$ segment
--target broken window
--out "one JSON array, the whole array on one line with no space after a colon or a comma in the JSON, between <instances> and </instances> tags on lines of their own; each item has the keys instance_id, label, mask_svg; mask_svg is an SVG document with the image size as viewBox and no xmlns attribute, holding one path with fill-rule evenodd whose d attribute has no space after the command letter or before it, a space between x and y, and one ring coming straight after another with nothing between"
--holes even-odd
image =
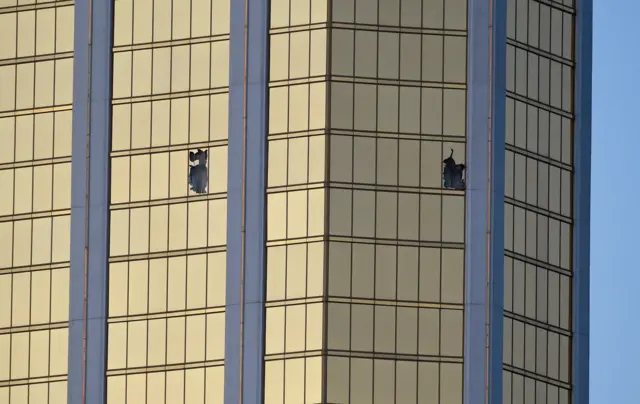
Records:
<instances>
[{"instance_id":1,"label":"broken window","mask_svg":"<svg viewBox=\"0 0 640 404\"><path fill-rule=\"evenodd\" d=\"M207 162L208 152L198 149L197 152L189 152L189 159L191 163L197 163L193 165L189 164L189 175L188 177L191 190L199 194L203 194L207 193L208 177L208 173Z\"/></svg>"},{"instance_id":2,"label":"broken window","mask_svg":"<svg viewBox=\"0 0 640 404\"><path fill-rule=\"evenodd\" d=\"M444 166L443 173L444 188L461 190L465 190L465 178L464 180L463 175L465 168L466 168L464 164L456 164L456 163L453 157L453 149L451 149L451 155L443 161Z\"/></svg>"}]
</instances>

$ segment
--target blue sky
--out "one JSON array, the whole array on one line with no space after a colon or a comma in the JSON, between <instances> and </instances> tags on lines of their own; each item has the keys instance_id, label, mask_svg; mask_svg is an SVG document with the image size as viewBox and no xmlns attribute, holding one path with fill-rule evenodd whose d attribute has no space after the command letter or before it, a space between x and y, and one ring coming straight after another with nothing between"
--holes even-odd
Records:
<instances>
[{"instance_id":1,"label":"blue sky","mask_svg":"<svg viewBox=\"0 0 640 404\"><path fill-rule=\"evenodd\" d=\"M640 263L637 255L640 250L640 211L639 207L640 183L636 164L640 163L640 21L640 0L594 0L594 19L592 163L591 296L591 351L590 355L591 373L591 404L640 404L640 369Z\"/></svg>"}]
</instances>

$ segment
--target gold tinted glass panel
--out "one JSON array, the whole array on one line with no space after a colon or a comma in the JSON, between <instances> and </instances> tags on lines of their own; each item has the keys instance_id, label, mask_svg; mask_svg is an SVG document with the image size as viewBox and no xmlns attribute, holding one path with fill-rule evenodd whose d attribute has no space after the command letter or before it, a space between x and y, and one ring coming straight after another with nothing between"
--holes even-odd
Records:
<instances>
[{"instance_id":1,"label":"gold tinted glass panel","mask_svg":"<svg viewBox=\"0 0 640 404\"><path fill-rule=\"evenodd\" d=\"M139 1L117 0L114 9L113 85L111 151L110 235L107 399L108 403L222 403L224 394L224 349L226 250L229 47L230 2L226 0L195 0L186 5L172 0Z\"/></svg>"},{"instance_id":2,"label":"gold tinted glass panel","mask_svg":"<svg viewBox=\"0 0 640 404\"><path fill-rule=\"evenodd\" d=\"M0 185L0 352L0 403L51 403L66 402L69 299L69 269L71 174L71 108L72 100L74 7L68 3L39 5L32 2L0 2L0 78Z\"/></svg>"},{"instance_id":3,"label":"gold tinted glass panel","mask_svg":"<svg viewBox=\"0 0 640 404\"><path fill-rule=\"evenodd\" d=\"M575 66L573 51L573 24L575 9L557 2L543 3L532 0L509 0L507 12L507 71L505 221L505 259L504 396L504 403L569 403L571 384L570 373L571 314L573 198L572 192L573 170L573 70ZM551 383L542 382L540 377L549 379Z\"/></svg>"},{"instance_id":4,"label":"gold tinted glass panel","mask_svg":"<svg viewBox=\"0 0 640 404\"><path fill-rule=\"evenodd\" d=\"M452 154L457 162L464 162L466 151L466 1L447 1L447 6L430 1L298 1L280 0L271 3L267 216L267 281L265 376L265 401L271 403L314 403L317 398L302 395L310 376L316 377L326 402L462 402L462 374L465 204L463 190L446 189L443 185L441 162ZM302 355L308 361L320 355L326 377L302 367ZM325 24L321 16L332 19L332 25ZM386 360L374 359L374 355L385 355Z\"/></svg>"}]
</instances>

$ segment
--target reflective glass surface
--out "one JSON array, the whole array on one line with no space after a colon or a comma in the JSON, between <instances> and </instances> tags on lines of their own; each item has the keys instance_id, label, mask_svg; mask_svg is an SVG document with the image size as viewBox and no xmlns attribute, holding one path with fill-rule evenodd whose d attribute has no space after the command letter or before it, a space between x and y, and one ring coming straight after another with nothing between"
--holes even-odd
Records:
<instances>
[{"instance_id":1,"label":"reflective glass surface","mask_svg":"<svg viewBox=\"0 0 640 404\"><path fill-rule=\"evenodd\" d=\"M505 228L504 373L504 404L566 404L570 403L571 377L570 373L572 328L571 315L572 288L573 168L573 78L575 63L573 44L575 8L572 1L541 2L534 0L507 0L507 62Z\"/></svg>"},{"instance_id":2,"label":"reflective glass surface","mask_svg":"<svg viewBox=\"0 0 640 404\"><path fill-rule=\"evenodd\" d=\"M0 403L32 403L41 404L66 403L69 299L69 264L71 176L71 122L73 67L73 32L74 10L73 1L26 1L0 0L0 167Z\"/></svg>"},{"instance_id":3,"label":"reflective glass surface","mask_svg":"<svg viewBox=\"0 0 640 404\"><path fill-rule=\"evenodd\" d=\"M230 0L192 0L186 3L175 0L116 0L114 11L112 130L110 167L111 173L107 400L108 404L205 403L222 403L224 394L224 348L225 308L229 47Z\"/></svg>"}]
</instances>

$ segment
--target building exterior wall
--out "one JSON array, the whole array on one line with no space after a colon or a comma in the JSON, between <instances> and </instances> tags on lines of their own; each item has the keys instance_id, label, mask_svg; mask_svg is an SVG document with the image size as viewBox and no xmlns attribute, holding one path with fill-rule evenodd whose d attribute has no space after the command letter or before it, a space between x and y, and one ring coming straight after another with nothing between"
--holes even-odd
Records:
<instances>
[{"instance_id":1,"label":"building exterior wall","mask_svg":"<svg viewBox=\"0 0 640 404\"><path fill-rule=\"evenodd\" d=\"M67 402L67 352L69 328L69 293L71 186L72 95L74 31L74 1L27 1L5 0L0 3L0 155L0 403L52 403Z\"/></svg>"},{"instance_id":2,"label":"building exterior wall","mask_svg":"<svg viewBox=\"0 0 640 404\"><path fill-rule=\"evenodd\" d=\"M107 372L107 403L159 403L222 402L224 390L225 281L226 273L226 222L229 60L229 0L195 0L188 2L165 0L117 0L114 7L113 79L111 153L109 285ZM206 194L199 195L190 190L188 182L188 152L199 148L208 151L209 183Z\"/></svg>"},{"instance_id":3,"label":"building exterior wall","mask_svg":"<svg viewBox=\"0 0 640 404\"><path fill-rule=\"evenodd\" d=\"M219 0L78 0L48 1L0 0L0 105L0 196L0 234L0 403L81 403L83 394L92 403L416 403L472 404L487 402L565 404L588 403L588 201L590 133L590 0L273 0L266 2ZM188 151L208 150L209 183L206 194L195 194L188 186ZM467 164L467 191L443 189L442 162L452 151L457 163Z\"/></svg>"},{"instance_id":4,"label":"building exterior wall","mask_svg":"<svg viewBox=\"0 0 640 404\"><path fill-rule=\"evenodd\" d=\"M572 290L574 269L572 253L574 159L574 94L573 89L575 65L574 37L575 3L571 0L546 2L531 0L507 0L507 60L505 217L504 336L504 403L571 403Z\"/></svg>"}]
</instances>

